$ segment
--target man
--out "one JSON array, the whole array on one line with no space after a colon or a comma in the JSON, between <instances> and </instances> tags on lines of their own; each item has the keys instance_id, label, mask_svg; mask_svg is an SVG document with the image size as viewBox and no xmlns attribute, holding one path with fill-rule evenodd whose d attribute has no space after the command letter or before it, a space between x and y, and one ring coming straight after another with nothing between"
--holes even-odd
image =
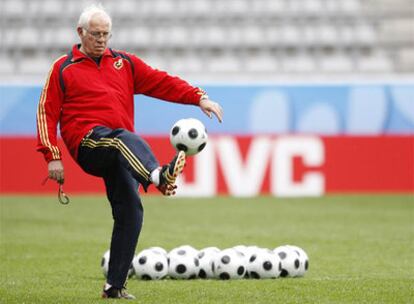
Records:
<instances>
[{"instance_id":1,"label":"man","mask_svg":"<svg viewBox=\"0 0 414 304\"><path fill-rule=\"evenodd\" d=\"M99 6L91 6L84 10L80 16L77 31L81 41L80 45L74 45L71 52L55 61L49 73L40 98L37 115L38 141L37 150L42 152L48 164L49 178L63 185L64 179L64 170L61 159L61 152L57 145L57 126L59 122L61 135L71 155L85 172L103 178L108 199L111 205L114 223L110 249L111 253L107 280L102 293L102 298L118 298L133 299L134 297L126 292L125 284L129 267L133 258L142 223L143 211L141 201L137 190L140 184L145 190L153 183L163 195L174 195L176 187L175 182L185 165L185 152L178 152L170 163L161 167L146 142L134 132L133 115L134 111L133 94L143 94L172 102L196 105L211 118L213 113L221 123L222 117L222 110L219 104L210 100L204 91L164 72L152 69L136 56L122 51L114 51L106 46L111 36L111 17Z\"/></svg>"}]
</instances>

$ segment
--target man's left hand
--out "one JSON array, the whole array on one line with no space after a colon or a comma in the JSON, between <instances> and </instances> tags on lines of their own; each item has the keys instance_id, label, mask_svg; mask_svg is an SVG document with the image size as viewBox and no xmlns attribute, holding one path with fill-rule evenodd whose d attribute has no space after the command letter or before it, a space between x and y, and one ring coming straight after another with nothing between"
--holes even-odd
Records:
<instances>
[{"instance_id":1,"label":"man's left hand","mask_svg":"<svg viewBox=\"0 0 414 304\"><path fill-rule=\"evenodd\" d=\"M205 99L201 99L199 105L202 111L210 118L212 118L212 114L214 114L217 118L220 123L222 122L223 110L219 103L209 100L211 99L206 98Z\"/></svg>"}]
</instances>

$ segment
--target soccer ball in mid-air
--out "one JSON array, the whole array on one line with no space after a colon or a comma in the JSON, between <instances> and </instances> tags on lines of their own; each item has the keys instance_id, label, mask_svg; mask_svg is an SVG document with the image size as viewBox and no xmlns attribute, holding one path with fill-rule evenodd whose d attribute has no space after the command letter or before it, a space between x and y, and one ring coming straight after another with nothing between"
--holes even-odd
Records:
<instances>
[{"instance_id":1,"label":"soccer ball in mid-air","mask_svg":"<svg viewBox=\"0 0 414 304\"><path fill-rule=\"evenodd\" d=\"M280 257L282 270L280 276L283 277L295 277L299 276L300 272L300 261L298 253L295 250L288 246L280 246L272 250Z\"/></svg>"},{"instance_id":2,"label":"soccer ball in mid-air","mask_svg":"<svg viewBox=\"0 0 414 304\"><path fill-rule=\"evenodd\" d=\"M171 278L176 279L196 279L198 271L199 263L197 256L198 251L190 246L182 246L174 249L169 252L167 256L169 265L168 270L168 274Z\"/></svg>"},{"instance_id":3,"label":"soccer ball in mid-air","mask_svg":"<svg viewBox=\"0 0 414 304\"><path fill-rule=\"evenodd\" d=\"M158 280L164 278L168 273L168 263L166 254L156 249L143 249L133 260L133 266L135 271L136 277L145 280Z\"/></svg>"},{"instance_id":4,"label":"soccer ball in mid-air","mask_svg":"<svg viewBox=\"0 0 414 304\"><path fill-rule=\"evenodd\" d=\"M281 261L279 255L272 251L268 249L259 249L250 256L247 266L248 276L254 279L271 279L279 277L281 273L282 269Z\"/></svg>"},{"instance_id":5,"label":"soccer ball in mid-air","mask_svg":"<svg viewBox=\"0 0 414 304\"><path fill-rule=\"evenodd\" d=\"M170 141L174 148L178 151L184 151L187 156L195 155L204 149L207 143L208 135L205 127L202 122L196 119L192 118L188 118L186 119L182 119L176 122L173 126L170 132Z\"/></svg>"},{"instance_id":6,"label":"soccer ball in mid-air","mask_svg":"<svg viewBox=\"0 0 414 304\"><path fill-rule=\"evenodd\" d=\"M109 266L110 254L110 250L107 250L102 257L101 262L101 268L104 276L107 278ZM132 262L128 271L128 278L131 278L135 273Z\"/></svg>"},{"instance_id":7,"label":"soccer ball in mid-air","mask_svg":"<svg viewBox=\"0 0 414 304\"><path fill-rule=\"evenodd\" d=\"M240 279L244 278L246 271L246 262L244 254L232 248L228 248L218 253L215 260L213 264L213 270L216 278L224 280L233 279Z\"/></svg>"}]
</instances>

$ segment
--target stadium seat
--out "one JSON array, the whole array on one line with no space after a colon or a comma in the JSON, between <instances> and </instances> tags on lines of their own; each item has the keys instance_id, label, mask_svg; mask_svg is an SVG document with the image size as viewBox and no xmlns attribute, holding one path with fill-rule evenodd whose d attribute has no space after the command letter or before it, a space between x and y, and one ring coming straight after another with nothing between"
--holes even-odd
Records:
<instances>
[{"instance_id":1,"label":"stadium seat","mask_svg":"<svg viewBox=\"0 0 414 304\"><path fill-rule=\"evenodd\" d=\"M239 61L233 56L229 53L225 54L211 58L207 64L208 68L207 70L210 72L215 73L235 73L240 71L241 67L241 65Z\"/></svg>"},{"instance_id":2,"label":"stadium seat","mask_svg":"<svg viewBox=\"0 0 414 304\"><path fill-rule=\"evenodd\" d=\"M364 56L358 59L358 69L363 72L380 72L384 73L393 71L393 66L392 62L386 55L386 54L379 52L378 52L368 56Z\"/></svg>"},{"instance_id":3,"label":"stadium seat","mask_svg":"<svg viewBox=\"0 0 414 304\"><path fill-rule=\"evenodd\" d=\"M249 56L245 63L245 67L246 71L252 73L263 72L267 73L276 71L279 67L278 61L275 55L269 54L259 54L261 55Z\"/></svg>"},{"instance_id":4,"label":"stadium seat","mask_svg":"<svg viewBox=\"0 0 414 304\"><path fill-rule=\"evenodd\" d=\"M1 53L3 54L0 54L0 64L1 68L0 70L0 74L6 75L11 74L15 71L16 67L15 66L15 62L11 57L4 53L5 54Z\"/></svg>"},{"instance_id":5,"label":"stadium seat","mask_svg":"<svg viewBox=\"0 0 414 304\"><path fill-rule=\"evenodd\" d=\"M340 73L379 73L394 71L414 72L414 66L410 64L414 47L412 41L414 26L412 0L382 0L374 1L352 0L229 0L225 1L213 0L116 0L100 0L114 18L113 37L110 44L114 47L140 53L145 56L152 56L165 67L168 62L180 71L203 74L208 66L212 71L220 70L223 77L230 71L246 70L254 78L262 73L266 78L272 68L274 75L286 73L299 75L310 71L321 74ZM7 30L2 29L0 40L3 51L14 51L18 54L24 53L27 59L49 58L50 54L60 54L67 51L72 44L78 41L75 30L78 17L86 2L82 0L3 0L1 4L2 22L8 25ZM12 76L18 76L22 71L15 55L11 64L15 69ZM197 56L201 56L206 67L200 65ZM275 54L286 54L276 60L272 60Z\"/></svg>"},{"instance_id":6,"label":"stadium seat","mask_svg":"<svg viewBox=\"0 0 414 304\"><path fill-rule=\"evenodd\" d=\"M37 56L27 59L29 58L24 58L19 62L20 69L23 74L38 74L43 75L44 78L47 74L50 68L52 63L52 59L45 58L44 56Z\"/></svg>"},{"instance_id":7,"label":"stadium seat","mask_svg":"<svg viewBox=\"0 0 414 304\"><path fill-rule=\"evenodd\" d=\"M282 67L283 71L289 73L302 73L315 72L317 68L316 64L315 59L308 55L304 54L297 54L299 55L288 56L281 59Z\"/></svg>"},{"instance_id":8,"label":"stadium seat","mask_svg":"<svg viewBox=\"0 0 414 304\"><path fill-rule=\"evenodd\" d=\"M354 68L354 64L352 60L349 56L347 56L344 54L336 54L326 57L324 55L321 59L320 67L322 71L327 72L343 73L344 72L352 72Z\"/></svg>"}]
</instances>

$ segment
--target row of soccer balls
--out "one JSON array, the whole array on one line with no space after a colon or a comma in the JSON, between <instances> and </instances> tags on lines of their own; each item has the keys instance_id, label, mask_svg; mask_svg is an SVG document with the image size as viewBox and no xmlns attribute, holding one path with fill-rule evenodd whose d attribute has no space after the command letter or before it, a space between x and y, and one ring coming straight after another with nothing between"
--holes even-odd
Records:
<instances>
[{"instance_id":1,"label":"row of soccer balls","mask_svg":"<svg viewBox=\"0 0 414 304\"><path fill-rule=\"evenodd\" d=\"M169 277L173 279L193 279L197 278L206 279L241 279L245 278L264 279L283 277L299 277L304 276L309 267L309 258L305 251L300 247L289 245L280 246L272 250L255 246L247 246L241 245L226 249L221 250L216 247L208 247L201 250L197 250L191 246L187 245L183 245L168 252L164 249L160 247L153 247L143 250L135 256L131 265L128 277L134 277L145 280L157 280ZM105 277L107 276L110 252L106 251L101 262L101 266Z\"/></svg>"}]
</instances>

